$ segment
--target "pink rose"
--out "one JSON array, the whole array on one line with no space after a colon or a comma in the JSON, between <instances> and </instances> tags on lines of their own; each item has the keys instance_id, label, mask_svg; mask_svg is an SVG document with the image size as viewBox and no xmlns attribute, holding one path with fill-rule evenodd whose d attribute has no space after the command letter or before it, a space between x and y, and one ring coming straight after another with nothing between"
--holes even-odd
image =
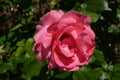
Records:
<instances>
[{"instance_id":1,"label":"pink rose","mask_svg":"<svg viewBox=\"0 0 120 80\"><path fill-rule=\"evenodd\" d=\"M56 10L52 10L46 14L41 18L40 19L41 25L36 25L37 33L34 37L35 39L34 50L36 54L37 52L37 59L40 60L48 60L49 62L48 68L50 69L57 68L60 70L65 71L73 71L77 70L84 65L89 63L91 58L91 56L95 48L95 35L91 28L90 27L91 18L80 13L76 11L72 11L65 13L61 10L57 11Z\"/></svg>"}]
</instances>

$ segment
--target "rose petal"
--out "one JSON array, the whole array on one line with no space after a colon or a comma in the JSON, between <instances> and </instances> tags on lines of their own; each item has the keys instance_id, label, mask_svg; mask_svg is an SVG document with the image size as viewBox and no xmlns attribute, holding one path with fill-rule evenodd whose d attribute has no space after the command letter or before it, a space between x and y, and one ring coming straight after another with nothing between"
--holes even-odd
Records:
<instances>
[{"instance_id":1,"label":"rose petal","mask_svg":"<svg viewBox=\"0 0 120 80\"><path fill-rule=\"evenodd\" d=\"M73 10L68 12L62 16L61 21L64 21L66 18L66 20L69 19L70 19L70 22L69 23L74 23L75 21L79 22L83 24L89 24L91 22L91 18L79 12ZM67 22L68 23L69 20ZM74 21L73 22L73 20L74 20ZM65 22L65 23L66 23L66 22Z\"/></svg>"},{"instance_id":2,"label":"rose petal","mask_svg":"<svg viewBox=\"0 0 120 80\"><path fill-rule=\"evenodd\" d=\"M57 67L57 64L56 64L54 59L53 56L51 56L48 67L49 69L53 69L53 68Z\"/></svg>"},{"instance_id":3,"label":"rose petal","mask_svg":"<svg viewBox=\"0 0 120 80\"><path fill-rule=\"evenodd\" d=\"M74 11L70 11L66 13L67 14L62 15L59 21L60 22L57 22L52 25L48 28L48 32L55 32L59 30L72 24L74 24L75 27L75 24L79 26L80 28L84 27L83 24L87 24L91 22L91 18L87 16L86 16L81 13ZM78 25L79 22L80 25ZM81 27L81 25L82 25L82 26Z\"/></svg>"},{"instance_id":4,"label":"rose petal","mask_svg":"<svg viewBox=\"0 0 120 80\"><path fill-rule=\"evenodd\" d=\"M41 25L36 25L36 30L39 31L43 28L42 27Z\"/></svg>"},{"instance_id":5,"label":"rose petal","mask_svg":"<svg viewBox=\"0 0 120 80\"><path fill-rule=\"evenodd\" d=\"M95 40L93 39L95 39L95 35L93 31L90 27L89 25L84 25L85 30L84 31L83 33L85 33L91 37L91 39Z\"/></svg>"},{"instance_id":6,"label":"rose petal","mask_svg":"<svg viewBox=\"0 0 120 80\"><path fill-rule=\"evenodd\" d=\"M38 58L40 60L45 60L49 58L47 57L51 54L48 53L51 45L52 38L52 34L48 34L47 31L48 26L47 25L41 29L34 37L35 41L34 47L33 48L36 53L38 53L37 59Z\"/></svg>"},{"instance_id":7,"label":"rose petal","mask_svg":"<svg viewBox=\"0 0 120 80\"><path fill-rule=\"evenodd\" d=\"M63 55L58 52L55 52L58 50L55 50L54 54L54 58L56 63L59 67L63 67L67 69L72 68L79 65L79 66L82 65L86 64L86 58L83 54L79 52L80 53L76 53L76 55L74 54L76 56L70 57L70 58ZM58 55L58 53L59 53L59 54Z\"/></svg>"},{"instance_id":8,"label":"rose petal","mask_svg":"<svg viewBox=\"0 0 120 80\"><path fill-rule=\"evenodd\" d=\"M51 51L50 53L48 48L43 49L45 48L41 48L40 50L39 48L39 53L37 55L37 59L40 60L48 60L50 58L51 54Z\"/></svg>"},{"instance_id":9,"label":"rose petal","mask_svg":"<svg viewBox=\"0 0 120 80\"><path fill-rule=\"evenodd\" d=\"M93 52L95 48L95 44L93 40L92 40L90 36L87 35L89 34L84 34L86 33L82 34L76 39L76 43L79 43L77 44L80 50L81 49L84 53L85 54L88 56L92 55ZM80 46L79 47L79 45L80 45Z\"/></svg>"},{"instance_id":10,"label":"rose petal","mask_svg":"<svg viewBox=\"0 0 120 80\"><path fill-rule=\"evenodd\" d=\"M64 13L62 10L56 11L57 10L52 10L49 12L41 18L40 19L42 26L46 25L50 25L59 20Z\"/></svg>"},{"instance_id":11,"label":"rose petal","mask_svg":"<svg viewBox=\"0 0 120 80\"><path fill-rule=\"evenodd\" d=\"M50 26L47 25L41 29L42 30L38 32L34 37L34 38L36 42L37 43L42 44L44 48L46 48L50 46L51 44L52 38L52 34L47 33L47 28Z\"/></svg>"},{"instance_id":12,"label":"rose petal","mask_svg":"<svg viewBox=\"0 0 120 80\"><path fill-rule=\"evenodd\" d=\"M40 60L48 60L50 58L51 54L50 50L49 52L49 47L47 48L45 48L41 45L43 44L38 44L36 43L33 48L33 49L35 52L36 54L37 52L37 59Z\"/></svg>"},{"instance_id":13,"label":"rose petal","mask_svg":"<svg viewBox=\"0 0 120 80\"><path fill-rule=\"evenodd\" d=\"M59 67L60 72L61 71L74 71L79 70L80 66L76 66L71 68Z\"/></svg>"}]
</instances>

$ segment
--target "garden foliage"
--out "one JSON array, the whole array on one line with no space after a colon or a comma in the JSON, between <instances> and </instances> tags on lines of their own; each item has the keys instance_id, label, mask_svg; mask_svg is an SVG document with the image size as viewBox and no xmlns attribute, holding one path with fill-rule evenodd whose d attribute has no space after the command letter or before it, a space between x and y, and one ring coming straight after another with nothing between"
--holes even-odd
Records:
<instances>
[{"instance_id":1,"label":"garden foliage","mask_svg":"<svg viewBox=\"0 0 120 80\"><path fill-rule=\"evenodd\" d=\"M120 27L120 0L0 0L0 80L120 80ZM96 37L96 49L93 54L91 60L89 64L82 67L78 70L73 72L68 72L66 71L62 72L57 69L48 70L47 66L49 62L45 61L41 62L36 59L36 55L33 51L33 47L34 41L33 37L36 33L35 26L40 23L39 21L40 17L47 13L49 11L54 9L55 10L62 10L66 12L70 11L71 10L75 10L83 13L91 17L92 19L91 27L95 33Z\"/></svg>"}]
</instances>

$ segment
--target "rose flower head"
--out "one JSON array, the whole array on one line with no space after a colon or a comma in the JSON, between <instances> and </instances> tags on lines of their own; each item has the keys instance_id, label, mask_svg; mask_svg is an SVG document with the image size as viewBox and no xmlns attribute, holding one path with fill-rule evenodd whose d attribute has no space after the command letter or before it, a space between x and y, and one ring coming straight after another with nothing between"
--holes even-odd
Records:
<instances>
[{"instance_id":1,"label":"rose flower head","mask_svg":"<svg viewBox=\"0 0 120 80\"><path fill-rule=\"evenodd\" d=\"M36 27L37 32L34 37L35 41L35 43L33 49L34 51L37 55L37 59L41 61L46 60L48 60L49 63L48 68L50 69L57 68L62 71L73 71L77 70L84 65L88 64L89 63L93 52L94 52L95 48L95 35L90 26L91 18L79 12L73 10L66 13L65 14L62 10L56 11L57 10L52 10L46 14L42 17L40 19L40 25L39 23Z\"/></svg>"}]
</instances>

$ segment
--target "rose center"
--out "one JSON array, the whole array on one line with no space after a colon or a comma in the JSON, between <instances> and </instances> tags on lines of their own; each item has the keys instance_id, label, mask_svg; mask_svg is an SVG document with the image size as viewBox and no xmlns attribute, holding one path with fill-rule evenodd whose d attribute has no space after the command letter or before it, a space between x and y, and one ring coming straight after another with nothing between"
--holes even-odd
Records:
<instances>
[{"instance_id":1,"label":"rose center","mask_svg":"<svg viewBox=\"0 0 120 80\"><path fill-rule=\"evenodd\" d=\"M74 42L72 38L71 37L68 37L64 38L61 42L60 49L61 53L67 57L72 57L76 52L76 50Z\"/></svg>"}]
</instances>

